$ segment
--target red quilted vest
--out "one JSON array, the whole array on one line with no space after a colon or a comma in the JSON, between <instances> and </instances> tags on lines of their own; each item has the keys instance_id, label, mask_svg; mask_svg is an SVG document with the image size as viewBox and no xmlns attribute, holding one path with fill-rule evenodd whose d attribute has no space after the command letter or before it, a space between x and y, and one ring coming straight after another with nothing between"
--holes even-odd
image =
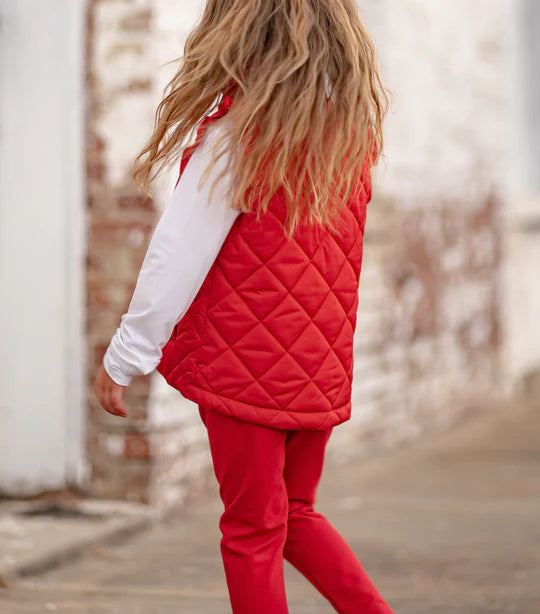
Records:
<instances>
[{"instance_id":1,"label":"red quilted vest","mask_svg":"<svg viewBox=\"0 0 540 614\"><path fill-rule=\"evenodd\" d=\"M273 198L266 213L257 222L255 214L240 214L233 225L199 292L187 312L174 328L157 369L171 386L180 391L183 396L206 408L211 408L244 420L283 429L325 429L348 420L351 412L351 389L353 370L353 337L356 321L366 208L371 196L369 173L364 172L362 178L363 189L342 211L345 232L335 233L320 226L301 225L290 240L284 236L285 206L279 191ZM204 120L198 133L200 138L206 125L224 115L232 103L232 98L225 96L217 112ZM194 150L193 146L184 152L181 165L181 174Z\"/></svg>"}]
</instances>

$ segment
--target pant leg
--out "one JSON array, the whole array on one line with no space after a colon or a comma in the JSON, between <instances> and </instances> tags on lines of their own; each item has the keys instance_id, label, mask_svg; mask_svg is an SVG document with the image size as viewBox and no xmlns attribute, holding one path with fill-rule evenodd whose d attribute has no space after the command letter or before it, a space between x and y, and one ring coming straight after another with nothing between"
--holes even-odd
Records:
<instances>
[{"instance_id":1,"label":"pant leg","mask_svg":"<svg viewBox=\"0 0 540 614\"><path fill-rule=\"evenodd\" d=\"M222 535L220 545L233 614L288 614L285 589L283 549L286 538L288 505L287 493L283 476L285 441L287 431L261 426L234 418L215 411L200 408L201 416L207 428L214 469L224 507L219 524Z\"/></svg>"},{"instance_id":2,"label":"pant leg","mask_svg":"<svg viewBox=\"0 0 540 614\"><path fill-rule=\"evenodd\" d=\"M317 487L322 473L325 449L332 429L325 431L290 431L286 440L284 476L289 499L288 535L284 551L285 558L301 572L329 601L340 614L392 614L392 610L380 595L350 547L325 517L314 510Z\"/></svg>"}]
</instances>

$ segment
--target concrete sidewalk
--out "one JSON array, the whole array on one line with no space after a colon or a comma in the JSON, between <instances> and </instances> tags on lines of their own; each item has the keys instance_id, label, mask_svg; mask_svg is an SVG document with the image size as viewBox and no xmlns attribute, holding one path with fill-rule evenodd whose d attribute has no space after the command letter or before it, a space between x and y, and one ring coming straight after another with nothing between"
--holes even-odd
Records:
<instances>
[{"instance_id":1,"label":"concrete sidewalk","mask_svg":"<svg viewBox=\"0 0 540 614\"><path fill-rule=\"evenodd\" d=\"M117 540L134 534L151 526L158 516L147 506L132 503L70 497L63 501L56 501L50 496L46 498L23 501L4 501L0 503L0 581L6 584L11 577L35 574L78 556L90 546Z\"/></svg>"},{"instance_id":2,"label":"concrete sidewalk","mask_svg":"<svg viewBox=\"0 0 540 614\"><path fill-rule=\"evenodd\" d=\"M540 614L540 409L532 404L518 404L465 421L448 433L350 466L327 468L320 486L318 506L345 536L397 614ZM21 580L0 591L0 613L5 614L52 612L106 614L216 614L230 612L219 552L218 518L222 508L216 497L194 513L178 517L118 545L89 549L83 558L31 579ZM291 614L320 614L334 612L303 577L286 563L286 570Z\"/></svg>"}]
</instances>

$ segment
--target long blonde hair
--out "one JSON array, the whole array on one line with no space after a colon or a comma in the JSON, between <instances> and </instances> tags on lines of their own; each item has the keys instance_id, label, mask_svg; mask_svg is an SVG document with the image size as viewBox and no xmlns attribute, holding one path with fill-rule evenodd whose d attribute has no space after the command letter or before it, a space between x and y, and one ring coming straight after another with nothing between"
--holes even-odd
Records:
<instances>
[{"instance_id":1,"label":"long blonde hair","mask_svg":"<svg viewBox=\"0 0 540 614\"><path fill-rule=\"evenodd\" d=\"M331 225L335 214L359 187L360 171L376 163L384 145L382 127L388 100L379 76L373 41L361 22L355 0L208 0L201 20L187 39L179 70L167 86L164 97L157 110L153 134L135 161L134 179L147 193L151 182L161 170L176 160L204 117L215 108L224 94L232 95L234 101L228 113L227 130L216 145L212 161L234 151L230 168L233 205L242 211L262 213L277 190L282 189L287 209L286 230L291 234L305 214L305 219Z\"/></svg>"}]
</instances>

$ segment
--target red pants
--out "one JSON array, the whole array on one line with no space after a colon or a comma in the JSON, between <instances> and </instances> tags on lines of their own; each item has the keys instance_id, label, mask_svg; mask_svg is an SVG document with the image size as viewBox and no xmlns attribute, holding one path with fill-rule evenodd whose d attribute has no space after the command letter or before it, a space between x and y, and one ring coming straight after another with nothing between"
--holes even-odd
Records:
<instances>
[{"instance_id":1,"label":"red pants","mask_svg":"<svg viewBox=\"0 0 540 614\"><path fill-rule=\"evenodd\" d=\"M380 595L349 546L323 515L313 509L318 484L322 471L325 447L332 430L280 430L244 421L199 407L201 417L207 428L214 469L224 507L219 524L222 535L220 546L233 614L288 614L284 580L284 558L300 571L341 614L392 614L392 610Z\"/></svg>"}]
</instances>

